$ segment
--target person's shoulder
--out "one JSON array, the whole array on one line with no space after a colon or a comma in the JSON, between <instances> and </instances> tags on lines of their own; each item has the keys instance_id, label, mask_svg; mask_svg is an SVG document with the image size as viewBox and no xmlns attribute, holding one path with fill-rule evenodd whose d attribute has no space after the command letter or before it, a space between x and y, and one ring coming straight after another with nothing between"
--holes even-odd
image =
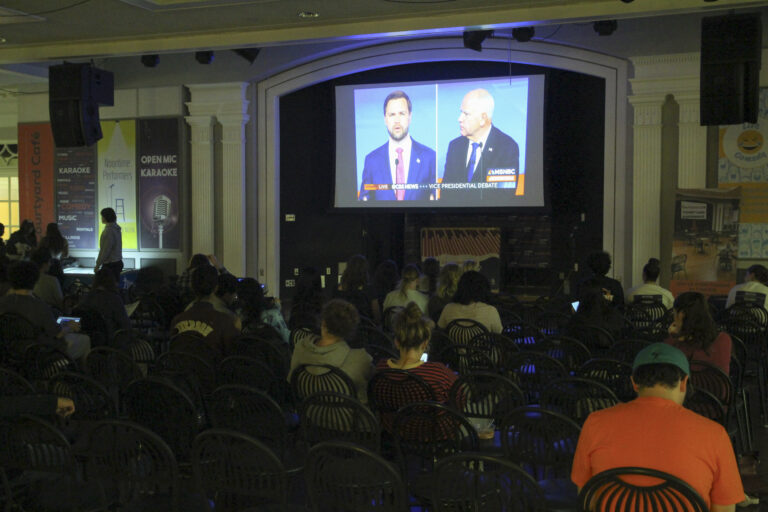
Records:
<instances>
[{"instance_id":1,"label":"person's shoulder","mask_svg":"<svg viewBox=\"0 0 768 512\"><path fill-rule=\"evenodd\" d=\"M510 136L499 129L496 125L492 125L490 135L489 133L489 138L492 138L496 144L502 143L511 144L517 147L517 142Z\"/></svg>"},{"instance_id":2,"label":"person's shoulder","mask_svg":"<svg viewBox=\"0 0 768 512\"><path fill-rule=\"evenodd\" d=\"M412 138L413 150L419 152L423 154L428 154L435 157L436 153L435 150L425 145L418 142Z\"/></svg>"},{"instance_id":3,"label":"person's shoulder","mask_svg":"<svg viewBox=\"0 0 768 512\"><path fill-rule=\"evenodd\" d=\"M388 150L388 146L389 142L387 141L382 145L377 147L368 153L365 157L367 161L370 158L378 158L381 154L386 154Z\"/></svg>"},{"instance_id":4,"label":"person's shoulder","mask_svg":"<svg viewBox=\"0 0 768 512\"><path fill-rule=\"evenodd\" d=\"M349 352L347 357L350 362L358 363L362 363L368 365L372 364L372 357L365 349L361 348L350 348Z\"/></svg>"}]
</instances>

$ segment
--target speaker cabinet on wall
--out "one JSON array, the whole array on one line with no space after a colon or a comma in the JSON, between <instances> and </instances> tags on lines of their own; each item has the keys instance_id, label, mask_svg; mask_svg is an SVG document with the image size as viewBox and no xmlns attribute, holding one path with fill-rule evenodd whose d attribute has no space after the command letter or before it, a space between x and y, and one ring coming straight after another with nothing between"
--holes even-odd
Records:
<instances>
[{"instance_id":1,"label":"speaker cabinet on wall","mask_svg":"<svg viewBox=\"0 0 768 512\"><path fill-rule=\"evenodd\" d=\"M57 147L68 147L89 146L102 138L99 115L99 105L114 105L113 73L97 69L88 64L76 64L66 63L49 68L49 112L54 140Z\"/></svg>"},{"instance_id":2,"label":"speaker cabinet on wall","mask_svg":"<svg viewBox=\"0 0 768 512\"><path fill-rule=\"evenodd\" d=\"M702 22L700 84L700 113L701 125L724 125L757 122L759 99L759 75L761 64L762 31L760 14L754 13L703 18Z\"/></svg>"}]
</instances>

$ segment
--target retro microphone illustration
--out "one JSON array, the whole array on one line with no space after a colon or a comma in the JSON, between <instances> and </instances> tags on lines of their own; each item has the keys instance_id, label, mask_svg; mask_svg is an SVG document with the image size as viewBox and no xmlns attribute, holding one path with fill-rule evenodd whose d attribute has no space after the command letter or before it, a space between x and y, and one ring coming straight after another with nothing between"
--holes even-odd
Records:
<instances>
[{"instance_id":1,"label":"retro microphone illustration","mask_svg":"<svg viewBox=\"0 0 768 512\"><path fill-rule=\"evenodd\" d=\"M158 232L158 248L163 249L163 233L166 222L169 220L171 209L171 199L164 194L160 194L153 199L153 221Z\"/></svg>"}]
</instances>

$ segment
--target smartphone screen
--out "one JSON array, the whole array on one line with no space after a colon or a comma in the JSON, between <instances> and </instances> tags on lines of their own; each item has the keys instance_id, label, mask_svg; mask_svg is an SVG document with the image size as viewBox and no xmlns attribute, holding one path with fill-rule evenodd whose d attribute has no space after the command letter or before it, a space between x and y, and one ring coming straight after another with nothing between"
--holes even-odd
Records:
<instances>
[{"instance_id":1,"label":"smartphone screen","mask_svg":"<svg viewBox=\"0 0 768 512\"><path fill-rule=\"evenodd\" d=\"M80 317L70 317L62 316L57 318L57 324L61 324L65 322L71 322L78 323L82 322Z\"/></svg>"},{"instance_id":2,"label":"smartphone screen","mask_svg":"<svg viewBox=\"0 0 768 512\"><path fill-rule=\"evenodd\" d=\"M420 360L423 362L427 362L428 360L428 355L426 352L422 354Z\"/></svg>"},{"instance_id":3,"label":"smartphone screen","mask_svg":"<svg viewBox=\"0 0 768 512\"><path fill-rule=\"evenodd\" d=\"M573 308L574 312L578 311L578 308L580 303L579 301L575 301L571 303L571 304Z\"/></svg>"}]
</instances>

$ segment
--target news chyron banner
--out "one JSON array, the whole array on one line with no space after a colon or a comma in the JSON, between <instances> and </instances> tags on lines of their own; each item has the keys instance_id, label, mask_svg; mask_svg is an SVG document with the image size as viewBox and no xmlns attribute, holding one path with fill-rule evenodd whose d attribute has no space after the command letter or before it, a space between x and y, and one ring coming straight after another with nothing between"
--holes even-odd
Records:
<instances>
[{"instance_id":1,"label":"news chyron banner","mask_svg":"<svg viewBox=\"0 0 768 512\"><path fill-rule=\"evenodd\" d=\"M27 219L34 223L38 238L43 235L47 224L55 221L54 184L53 161L54 144L50 123L40 123L38 124L19 124L18 132L19 210L20 219L9 219L1 221L8 224L19 225L21 220Z\"/></svg>"},{"instance_id":2,"label":"news chyron banner","mask_svg":"<svg viewBox=\"0 0 768 512\"><path fill-rule=\"evenodd\" d=\"M138 250L136 199L136 120L123 120L121 121L101 121L103 137L97 144L98 164L98 203L97 212L106 207L112 207L117 215L117 223L122 229L122 250ZM105 226L99 222L99 235Z\"/></svg>"},{"instance_id":3,"label":"news chyron banner","mask_svg":"<svg viewBox=\"0 0 768 512\"><path fill-rule=\"evenodd\" d=\"M96 237L97 221L96 204L97 200L96 193L97 180L96 163L96 146L71 148L56 148L54 155L54 171L56 183L57 219L61 233L67 241L70 249L94 249L98 247L98 242Z\"/></svg>"},{"instance_id":4,"label":"news chyron banner","mask_svg":"<svg viewBox=\"0 0 768 512\"><path fill-rule=\"evenodd\" d=\"M179 220L179 204L180 134L179 119L175 118L138 120L139 201L140 239L142 249L180 249L181 241L181 228Z\"/></svg>"}]
</instances>

